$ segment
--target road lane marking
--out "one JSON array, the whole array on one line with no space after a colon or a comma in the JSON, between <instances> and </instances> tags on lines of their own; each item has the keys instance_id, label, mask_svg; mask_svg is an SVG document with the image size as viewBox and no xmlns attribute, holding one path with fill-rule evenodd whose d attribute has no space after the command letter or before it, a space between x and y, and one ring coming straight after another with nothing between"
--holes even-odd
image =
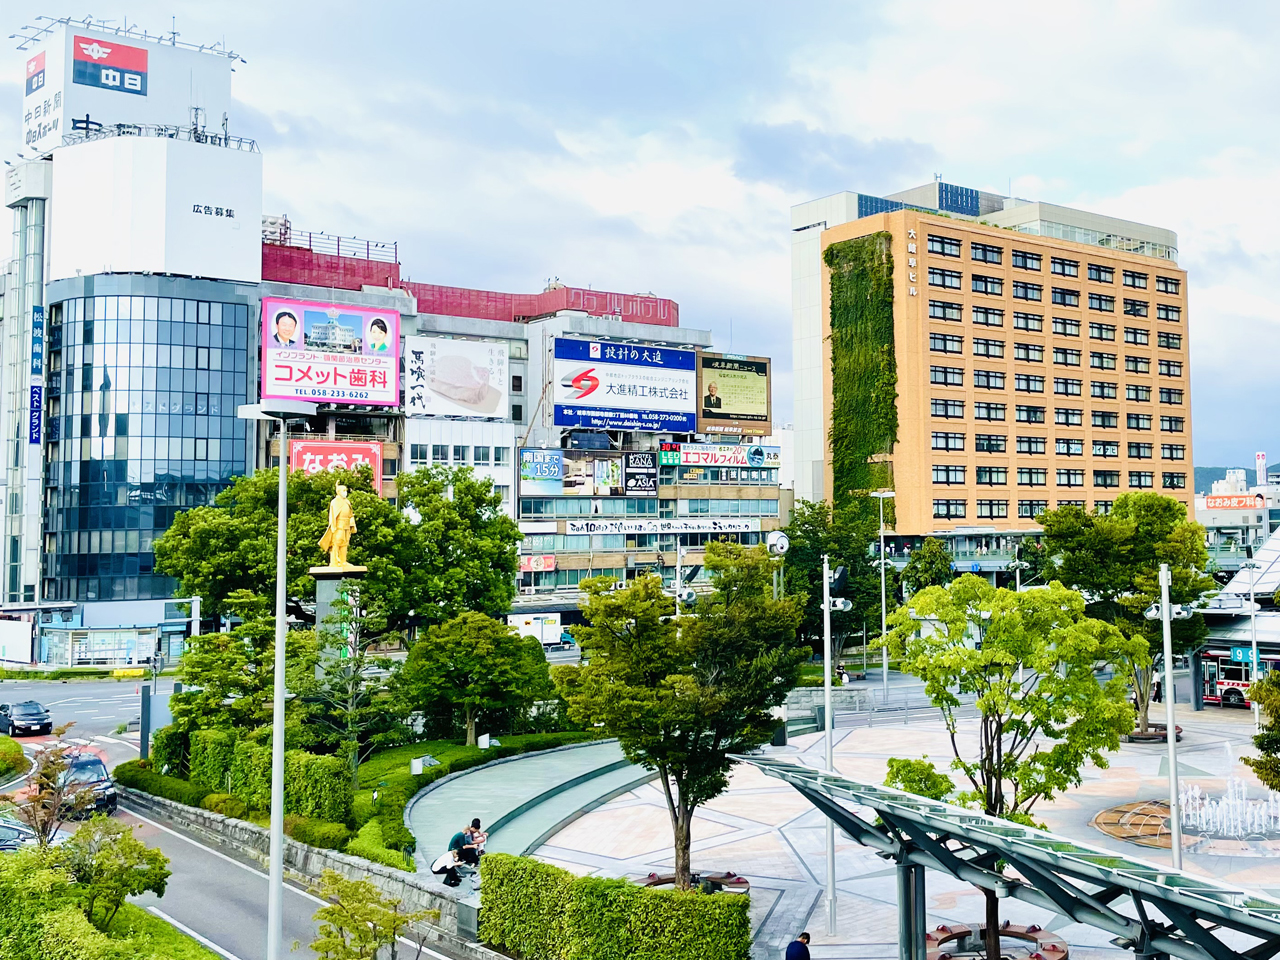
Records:
<instances>
[{"instance_id":1,"label":"road lane marking","mask_svg":"<svg viewBox=\"0 0 1280 960\"><path fill-rule=\"evenodd\" d=\"M95 741L132 746L125 741L124 741L101 735L94 736Z\"/></svg>"},{"instance_id":2,"label":"road lane marking","mask_svg":"<svg viewBox=\"0 0 1280 960\"><path fill-rule=\"evenodd\" d=\"M222 948L197 932L173 918L154 906L148 906L147 911L168 923L197 942L228 960L241 960L237 956Z\"/></svg>"},{"instance_id":3,"label":"road lane marking","mask_svg":"<svg viewBox=\"0 0 1280 960\"><path fill-rule=\"evenodd\" d=\"M127 799L122 806L122 810L130 816L188 843L216 857L269 881L268 874L231 857L180 832L167 827L129 807ZM307 891L286 883L285 888L308 898L319 904L328 905L325 901Z\"/></svg>"},{"instance_id":4,"label":"road lane marking","mask_svg":"<svg viewBox=\"0 0 1280 960\"><path fill-rule=\"evenodd\" d=\"M85 746L90 745L92 741L81 738L67 738L68 742L78 745Z\"/></svg>"},{"instance_id":5,"label":"road lane marking","mask_svg":"<svg viewBox=\"0 0 1280 960\"><path fill-rule=\"evenodd\" d=\"M127 806L127 800L120 808L123 813L188 843L216 857L269 881L269 876L261 871L224 854L180 832L167 827ZM153 907L146 908L159 915L198 940L228 958L233 956L206 941L177 922L162 914ZM286 883L285 889L301 895L323 906L328 906L328 902L299 887ZM451 960L453 959L424 945L420 946L423 953L440 960ZM396 938L404 944L418 949L419 945L402 937Z\"/></svg>"}]
</instances>

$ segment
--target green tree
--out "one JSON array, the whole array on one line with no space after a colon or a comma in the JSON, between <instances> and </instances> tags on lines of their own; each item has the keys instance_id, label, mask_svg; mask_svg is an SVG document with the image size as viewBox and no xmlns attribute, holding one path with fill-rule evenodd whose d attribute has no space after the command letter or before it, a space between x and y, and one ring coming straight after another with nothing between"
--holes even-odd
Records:
<instances>
[{"instance_id":1,"label":"green tree","mask_svg":"<svg viewBox=\"0 0 1280 960\"><path fill-rule=\"evenodd\" d=\"M482 613L466 612L428 630L427 635L412 646L395 686L405 710L427 709L434 704L446 704L461 712L465 726L467 746L475 746L477 719L486 712L526 706L550 694L550 679L540 641L522 636L513 628Z\"/></svg>"},{"instance_id":2,"label":"green tree","mask_svg":"<svg viewBox=\"0 0 1280 960\"><path fill-rule=\"evenodd\" d=\"M60 859L78 886L85 916L101 930L108 930L118 910L128 897L150 892L163 897L170 873L167 857L158 850L149 848L135 838L131 826L99 814L81 825L71 839L59 849ZM99 907L102 915L96 916Z\"/></svg>"},{"instance_id":3,"label":"green tree","mask_svg":"<svg viewBox=\"0 0 1280 960\"><path fill-rule=\"evenodd\" d=\"M517 524L504 511L501 495L490 481L475 476L470 469L433 466L398 476L397 489L401 508L418 519L413 525L415 553L405 568L405 594L415 605L418 617L429 623L442 623L470 610L499 618L509 610L519 569L517 549L522 537Z\"/></svg>"},{"instance_id":4,"label":"green tree","mask_svg":"<svg viewBox=\"0 0 1280 960\"><path fill-rule=\"evenodd\" d=\"M1099 684L1094 668L1100 664L1142 663L1147 654L1145 640L1125 635L1113 625L1087 616L1082 596L1054 581L1047 589L1021 593L995 588L986 579L967 573L946 586L928 587L913 596L910 606L895 612L888 641L904 671L924 680L927 695L942 713L954 754L952 766L970 785L957 800L995 816L1028 823L1035 804L1081 783L1081 768L1087 761L1105 769L1108 752L1118 749L1121 735L1133 729L1133 715L1123 677ZM957 713L964 695L974 695L980 718L976 741L959 737ZM998 900L987 892L988 954L998 958Z\"/></svg>"},{"instance_id":5,"label":"green tree","mask_svg":"<svg viewBox=\"0 0 1280 960\"><path fill-rule=\"evenodd\" d=\"M930 537L926 539L920 547L913 551L902 573L902 581L905 588L912 595L929 586L944 586L952 581L956 575L953 568L953 557L942 540Z\"/></svg>"},{"instance_id":6,"label":"green tree","mask_svg":"<svg viewBox=\"0 0 1280 960\"><path fill-rule=\"evenodd\" d=\"M770 713L797 682L807 651L794 641L802 610L797 598L772 599L772 574L777 565L762 546L749 549L731 544L710 543L705 558L715 591L699 601L697 616L676 618L673 601L655 575L635 579L626 589L616 591L604 576L583 581L583 609L589 626L574 629L587 661L583 665L557 667L553 676L574 721L601 726L606 734L618 737L626 758L658 773L672 823L676 884L686 889L690 882L690 828L696 809L726 789L731 755L755 748L770 739L777 722Z\"/></svg>"},{"instance_id":7,"label":"green tree","mask_svg":"<svg viewBox=\"0 0 1280 960\"><path fill-rule=\"evenodd\" d=\"M310 947L318 956L327 960L375 960L383 948L389 948L391 960L397 957L397 938L410 924L430 919L438 919L439 911L431 910L401 912L402 900L383 895L367 877L359 880L347 878L333 870L326 869L311 893L326 903L313 914L319 930Z\"/></svg>"},{"instance_id":8,"label":"green tree","mask_svg":"<svg viewBox=\"0 0 1280 960\"><path fill-rule=\"evenodd\" d=\"M53 729L53 733L59 742L37 754L27 777L26 786L15 792L0 798L13 804L15 815L34 832L39 847L49 846L63 825L93 805L95 798L91 787L69 776L74 746L62 739L75 722L70 722Z\"/></svg>"},{"instance_id":9,"label":"green tree","mask_svg":"<svg viewBox=\"0 0 1280 960\"><path fill-rule=\"evenodd\" d=\"M859 632L867 622L878 624L881 598L879 572L869 547L877 534L877 517L870 517L861 501L871 499L863 497L834 510L825 502L798 501L793 508L790 521L785 530L790 541L790 548L784 559L783 568L787 594L802 598L804 603L799 633L816 652L822 648L823 628L821 576L823 554L829 554L831 569L844 565L848 574L847 585L839 595L852 602L851 611L832 613L833 643L838 653L849 637ZM888 569L885 594L892 607L897 587L897 571Z\"/></svg>"},{"instance_id":10,"label":"green tree","mask_svg":"<svg viewBox=\"0 0 1280 960\"><path fill-rule=\"evenodd\" d=\"M321 741L334 745L350 766L353 789L359 787L359 764L398 727L389 691L394 662L371 653L374 646L400 643L403 638L399 631L390 630L381 600L373 599L366 606L360 595L358 581L346 580L342 584L331 622L321 625L313 655L306 657L290 675L289 689L298 695L306 715L301 722L319 729Z\"/></svg>"},{"instance_id":11,"label":"green tree","mask_svg":"<svg viewBox=\"0 0 1280 960\"><path fill-rule=\"evenodd\" d=\"M505 612L514 593L519 528L501 509L501 498L490 482L476 478L469 468L452 469L436 466L401 475L396 479L401 510L373 492L370 469L325 471L314 474L292 472L288 480L287 595L302 600L315 599L315 582L308 569L328 562L318 545L327 523L328 504L338 483L346 483L358 529L350 548L349 561L369 568L363 580L364 598L383 602L391 628L402 629L412 621L442 622L466 609ZM157 572L177 578L185 595L202 597L202 613L210 617L234 612L230 605L238 590L274 597L277 526L277 470L264 468L219 492L213 504L184 511L155 543Z\"/></svg>"},{"instance_id":12,"label":"green tree","mask_svg":"<svg viewBox=\"0 0 1280 960\"><path fill-rule=\"evenodd\" d=\"M187 688L170 699L175 729L188 734L197 729L225 728L248 732L271 723L274 677L275 618L272 600L240 588L224 599L222 609L243 622L227 633L215 632L192 637L182 662L182 677ZM315 635L311 630L289 630L286 635L286 663L315 662ZM294 705L290 703L288 710L296 712Z\"/></svg>"},{"instance_id":13,"label":"green tree","mask_svg":"<svg viewBox=\"0 0 1280 960\"><path fill-rule=\"evenodd\" d=\"M1252 683L1248 692L1250 700L1258 704L1265 718L1260 731L1252 738L1261 755L1254 758L1242 758L1242 762L1251 767L1263 784L1273 790L1280 790L1280 673L1270 672L1262 680Z\"/></svg>"},{"instance_id":14,"label":"green tree","mask_svg":"<svg viewBox=\"0 0 1280 960\"><path fill-rule=\"evenodd\" d=\"M1115 625L1127 636L1143 639L1145 647L1140 658L1127 664L1138 706L1138 729L1145 733L1149 728L1149 711L1157 670L1162 659L1162 623L1146 620L1143 612L1161 597L1158 576L1160 563L1169 563L1171 574L1170 601L1174 604L1193 604L1217 586L1205 572L1208 562L1203 526L1187 519L1184 503L1152 492L1119 495L1108 515L1067 506L1043 513L1039 519L1045 531L1043 542L1056 564L1056 579L1090 597L1089 614ZM1172 640L1175 655L1184 654L1208 636L1203 616L1197 612L1188 620L1172 622Z\"/></svg>"},{"instance_id":15,"label":"green tree","mask_svg":"<svg viewBox=\"0 0 1280 960\"><path fill-rule=\"evenodd\" d=\"M955 785L951 778L936 770L935 766L926 755L919 759L899 758L890 758L884 784L920 796L939 801L946 800L954 791Z\"/></svg>"}]
</instances>

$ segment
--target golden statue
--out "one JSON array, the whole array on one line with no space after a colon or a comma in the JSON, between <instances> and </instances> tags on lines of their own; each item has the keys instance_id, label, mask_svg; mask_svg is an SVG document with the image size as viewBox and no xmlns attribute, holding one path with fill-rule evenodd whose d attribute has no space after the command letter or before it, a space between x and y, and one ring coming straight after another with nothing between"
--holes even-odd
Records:
<instances>
[{"instance_id":1,"label":"golden statue","mask_svg":"<svg viewBox=\"0 0 1280 960\"><path fill-rule=\"evenodd\" d=\"M357 528L352 508L347 496L348 488L340 483L336 488L336 494L329 504L328 526L318 545L329 553L329 565L331 569L342 570L363 570L367 568L352 565L346 560L351 537Z\"/></svg>"}]
</instances>

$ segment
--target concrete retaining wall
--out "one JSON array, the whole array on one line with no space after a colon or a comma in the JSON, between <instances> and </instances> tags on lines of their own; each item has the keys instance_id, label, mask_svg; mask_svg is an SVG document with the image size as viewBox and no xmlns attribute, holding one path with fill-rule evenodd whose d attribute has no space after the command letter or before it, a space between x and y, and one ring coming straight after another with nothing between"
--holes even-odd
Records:
<instances>
[{"instance_id":1,"label":"concrete retaining wall","mask_svg":"<svg viewBox=\"0 0 1280 960\"><path fill-rule=\"evenodd\" d=\"M853 687L833 686L832 691L832 699L833 709L837 711L852 711L869 709L871 705L871 696L869 691L861 687ZM807 713L812 711L815 705L821 706L823 702L823 687L798 687L789 692L786 699L786 704L789 714L793 712Z\"/></svg>"},{"instance_id":2,"label":"concrete retaining wall","mask_svg":"<svg viewBox=\"0 0 1280 960\"><path fill-rule=\"evenodd\" d=\"M428 940L445 943L452 949L473 960L507 960L502 955L458 935L459 900L466 899L451 888L424 877L333 851L309 846L284 837L284 870L316 881L326 868L353 879L368 878L384 894L401 900L406 910L439 910L438 924L415 925L415 931L425 934ZM269 853L269 831L255 824L119 786L123 806L167 821L199 838L248 856L266 866Z\"/></svg>"}]
</instances>

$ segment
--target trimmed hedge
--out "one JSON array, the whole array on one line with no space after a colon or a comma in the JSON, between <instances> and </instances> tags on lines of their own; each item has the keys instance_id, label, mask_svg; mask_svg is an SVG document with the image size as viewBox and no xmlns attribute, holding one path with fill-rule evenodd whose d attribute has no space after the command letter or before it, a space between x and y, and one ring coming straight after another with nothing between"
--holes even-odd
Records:
<instances>
[{"instance_id":1,"label":"trimmed hedge","mask_svg":"<svg viewBox=\"0 0 1280 960\"><path fill-rule=\"evenodd\" d=\"M223 793L212 793L203 798L200 805L205 809L226 816L243 820L249 812L246 804L237 797Z\"/></svg>"},{"instance_id":2,"label":"trimmed hedge","mask_svg":"<svg viewBox=\"0 0 1280 960\"><path fill-rule=\"evenodd\" d=\"M285 812L330 821L345 821L351 816L352 792L347 766L337 756L318 756L299 750L292 750L285 753ZM252 809L269 809L271 789L271 748L241 741L235 744L230 769L231 792Z\"/></svg>"},{"instance_id":3,"label":"trimmed hedge","mask_svg":"<svg viewBox=\"0 0 1280 960\"><path fill-rule=\"evenodd\" d=\"M379 819L370 819L359 831L355 837L348 842L345 851L349 855L363 858L395 868L411 872L416 871L412 856L401 851L389 849L384 842L382 824Z\"/></svg>"},{"instance_id":4,"label":"trimmed hedge","mask_svg":"<svg viewBox=\"0 0 1280 960\"><path fill-rule=\"evenodd\" d=\"M351 836L351 831L343 824L315 818L303 817L290 814L285 816L284 829L286 834L299 842L324 849L341 850L346 846Z\"/></svg>"},{"instance_id":5,"label":"trimmed hedge","mask_svg":"<svg viewBox=\"0 0 1280 960\"><path fill-rule=\"evenodd\" d=\"M113 773L115 780L121 785L190 806L200 806L205 797L215 792L206 787L173 777L157 773L151 768L151 760L137 760L123 763L115 767Z\"/></svg>"},{"instance_id":6,"label":"trimmed hedge","mask_svg":"<svg viewBox=\"0 0 1280 960\"><path fill-rule=\"evenodd\" d=\"M235 753L236 739L235 734L228 730L204 729L192 732L189 739L189 779L194 783L198 783L213 789L226 790Z\"/></svg>"},{"instance_id":7,"label":"trimmed hedge","mask_svg":"<svg viewBox=\"0 0 1280 960\"><path fill-rule=\"evenodd\" d=\"M750 953L749 897L736 894L705 894L698 891L652 890L625 880L575 876L568 871L528 858L492 853L481 858L481 939L526 960L626 960L638 956L651 960L746 960Z\"/></svg>"},{"instance_id":8,"label":"trimmed hedge","mask_svg":"<svg viewBox=\"0 0 1280 960\"><path fill-rule=\"evenodd\" d=\"M11 774L24 773L30 766L30 761L24 754L20 745L8 736L0 735L0 777L7 777Z\"/></svg>"},{"instance_id":9,"label":"trimmed hedge","mask_svg":"<svg viewBox=\"0 0 1280 960\"><path fill-rule=\"evenodd\" d=\"M152 733L150 759L155 770L174 776L186 776L189 736L171 724L156 730ZM222 784L209 784L216 787Z\"/></svg>"}]
</instances>

